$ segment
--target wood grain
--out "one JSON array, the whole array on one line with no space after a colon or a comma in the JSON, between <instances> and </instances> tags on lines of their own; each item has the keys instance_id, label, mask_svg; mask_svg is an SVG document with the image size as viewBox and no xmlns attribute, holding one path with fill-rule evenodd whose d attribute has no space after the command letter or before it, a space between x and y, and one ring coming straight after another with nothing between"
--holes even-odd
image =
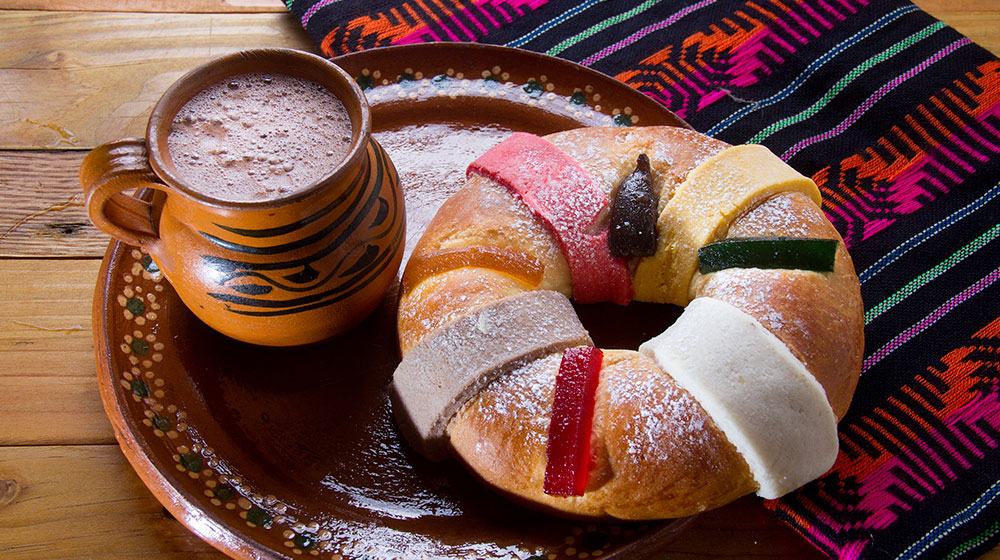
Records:
<instances>
[{"instance_id":1,"label":"wood grain","mask_svg":"<svg viewBox=\"0 0 1000 560\"><path fill-rule=\"evenodd\" d=\"M224 557L172 518L143 485L116 445L92 445L88 446L56 446L0 447L0 556L8 560L47 559L137 558L153 555L157 558L218 560Z\"/></svg>"},{"instance_id":2,"label":"wood grain","mask_svg":"<svg viewBox=\"0 0 1000 560\"><path fill-rule=\"evenodd\" d=\"M32 376L38 378L49 376L94 378L96 369L91 329L91 302L100 262L96 260L56 259L48 260L5 259L0 262L0 370L4 378L8 376ZM44 391L36 395L39 400L45 399ZM0 391L0 399L9 398Z\"/></svg>"},{"instance_id":3,"label":"wood grain","mask_svg":"<svg viewBox=\"0 0 1000 560\"><path fill-rule=\"evenodd\" d=\"M233 12L245 13L264 12L287 12L285 5L279 0L7 0L1 9L66 11L138 12L224 13Z\"/></svg>"},{"instance_id":4,"label":"wood grain","mask_svg":"<svg viewBox=\"0 0 1000 560\"><path fill-rule=\"evenodd\" d=\"M0 83L5 85L0 101L0 148L88 148L126 136L143 136L150 111L165 89L183 74L209 59L253 47L285 47L314 51L314 45L296 21L285 13L179 14L0 11Z\"/></svg>"},{"instance_id":5,"label":"wood grain","mask_svg":"<svg viewBox=\"0 0 1000 560\"><path fill-rule=\"evenodd\" d=\"M1000 25L997 25L997 16L1000 12L1000 1L994 0L915 0L914 4L955 29L995 55L1000 56Z\"/></svg>"},{"instance_id":6,"label":"wood grain","mask_svg":"<svg viewBox=\"0 0 1000 560\"><path fill-rule=\"evenodd\" d=\"M113 429L104 412L95 377L64 376L0 375L0 428L0 446L39 445L66 445L115 444Z\"/></svg>"},{"instance_id":7,"label":"wood grain","mask_svg":"<svg viewBox=\"0 0 1000 560\"><path fill-rule=\"evenodd\" d=\"M47 257L102 257L111 238L93 226L88 218L78 177L79 166L85 155L86 151L0 151L0 257L42 256Z\"/></svg>"},{"instance_id":8,"label":"wood grain","mask_svg":"<svg viewBox=\"0 0 1000 560\"><path fill-rule=\"evenodd\" d=\"M945 11L958 13L965 12L977 12L1000 13L1000 4L994 0L917 0L913 2L924 10L932 13Z\"/></svg>"}]
</instances>

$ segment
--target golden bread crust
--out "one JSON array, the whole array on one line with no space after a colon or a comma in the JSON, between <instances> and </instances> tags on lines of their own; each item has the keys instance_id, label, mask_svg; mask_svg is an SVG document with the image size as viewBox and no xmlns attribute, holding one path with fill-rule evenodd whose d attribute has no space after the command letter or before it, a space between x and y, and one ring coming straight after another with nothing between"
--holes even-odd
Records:
<instances>
[{"instance_id":1,"label":"golden bread crust","mask_svg":"<svg viewBox=\"0 0 1000 560\"><path fill-rule=\"evenodd\" d=\"M470 401L449 424L448 435L458 457L484 481L526 503L549 510L584 517L631 519L680 518L727 503L757 488L744 460L697 403L648 357L633 351L609 350L605 352L596 399L591 445L593 456L585 496L571 497L550 496L541 490L546 466L546 443L554 382L559 365L558 354L531 364L497 380Z\"/></svg>"}]
</instances>

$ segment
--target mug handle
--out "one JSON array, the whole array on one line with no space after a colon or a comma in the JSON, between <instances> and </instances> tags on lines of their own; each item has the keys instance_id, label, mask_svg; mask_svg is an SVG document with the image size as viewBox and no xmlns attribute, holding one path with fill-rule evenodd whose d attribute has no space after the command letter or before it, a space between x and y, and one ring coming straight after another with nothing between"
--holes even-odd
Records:
<instances>
[{"instance_id":1,"label":"mug handle","mask_svg":"<svg viewBox=\"0 0 1000 560\"><path fill-rule=\"evenodd\" d=\"M153 209L151 203L122 192L142 188L151 188L167 192L168 188L160 182L150 167L145 140L136 138L125 138L98 146L85 157L80 167L80 183L83 188L89 217L98 228L120 241L149 250L160 240L153 218Z\"/></svg>"}]
</instances>

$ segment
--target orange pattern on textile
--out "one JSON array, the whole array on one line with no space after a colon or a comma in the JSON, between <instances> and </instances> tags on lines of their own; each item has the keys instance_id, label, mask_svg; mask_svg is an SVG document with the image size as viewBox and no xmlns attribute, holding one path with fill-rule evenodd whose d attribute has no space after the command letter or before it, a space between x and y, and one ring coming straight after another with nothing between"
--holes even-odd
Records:
<instances>
[{"instance_id":1,"label":"orange pattern on textile","mask_svg":"<svg viewBox=\"0 0 1000 560\"><path fill-rule=\"evenodd\" d=\"M824 210L850 246L883 230L904 214L910 214L962 182L1000 151L1000 129L995 125L1000 113L1000 61L990 61L957 79L911 111L885 135L855 154L843 159L839 165L824 167L812 176L824 196Z\"/></svg>"}]
</instances>

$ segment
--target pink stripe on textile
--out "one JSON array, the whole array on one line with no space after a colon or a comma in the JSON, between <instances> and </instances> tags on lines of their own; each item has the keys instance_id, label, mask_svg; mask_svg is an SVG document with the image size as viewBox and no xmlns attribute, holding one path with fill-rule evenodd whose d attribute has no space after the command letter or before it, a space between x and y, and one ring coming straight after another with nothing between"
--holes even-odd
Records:
<instances>
[{"instance_id":1,"label":"pink stripe on textile","mask_svg":"<svg viewBox=\"0 0 1000 560\"><path fill-rule=\"evenodd\" d=\"M981 162L985 162L989 161L989 158L973 148L956 135L951 137L950 140L975 159Z\"/></svg>"},{"instance_id":2,"label":"pink stripe on textile","mask_svg":"<svg viewBox=\"0 0 1000 560\"><path fill-rule=\"evenodd\" d=\"M808 2L803 1L798 4L811 16L818 22L827 29L832 29L832 25L826 20L808 4Z\"/></svg>"},{"instance_id":3,"label":"pink stripe on textile","mask_svg":"<svg viewBox=\"0 0 1000 560\"><path fill-rule=\"evenodd\" d=\"M952 414L945 418L945 422L952 428L956 423L961 422L979 434L989 447L996 448L1000 443L976 425L983 420L995 429L1000 429L1000 394L978 394L975 399ZM973 451L980 457L986 457L983 453L972 447ZM960 430L954 429L955 434L959 434Z\"/></svg>"},{"instance_id":4,"label":"pink stripe on textile","mask_svg":"<svg viewBox=\"0 0 1000 560\"><path fill-rule=\"evenodd\" d=\"M445 19L438 18L433 20L439 25L437 26L444 31L448 38L452 41L459 41L460 37L447 26ZM429 9L427 14L430 15Z\"/></svg>"},{"instance_id":5,"label":"pink stripe on textile","mask_svg":"<svg viewBox=\"0 0 1000 560\"><path fill-rule=\"evenodd\" d=\"M477 38L458 18L458 16L453 12L449 17L452 22L456 26L465 33L468 40L473 41Z\"/></svg>"},{"instance_id":6,"label":"pink stripe on textile","mask_svg":"<svg viewBox=\"0 0 1000 560\"><path fill-rule=\"evenodd\" d=\"M335 3L340 0L321 0L315 4L308 9L304 15L301 22L302 26L306 26L308 22L315 13L320 9L328 5Z\"/></svg>"},{"instance_id":7,"label":"pink stripe on textile","mask_svg":"<svg viewBox=\"0 0 1000 560\"><path fill-rule=\"evenodd\" d=\"M862 365L862 374L904 344L925 330L946 314L962 303L978 293L1000 278L1000 268L981 279L952 298L928 316L898 335L894 339L865 359Z\"/></svg>"},{"instance_id":8,"label":"pink stripe on textile","mask_svg":"<svg viewBox=\"0 0 1000 560\"><path fill-rule=\"evenodd\" d=\"M1000 152L1000 148L996 145L989 141L977 132L967 125L962 127L961 131L965 133L976 139L982 145L988 149L993 152ZM1000 106L1000 103L996 104Z\"/></svg>"},{"instance_id":9,"label":"pink stripe on textile","mask_svg":"<svg viewBox=\"0 0 1000 560\"><path fill-rule=\"evenodd\" d=\"M885 84L867 99L846 119L829 131L807 138L795 144L783 153L781 158L787 160L803 149L817 142L834 137L844 132L848 127L852 125L877 102L902 83L913 77L928 67L962 46L971 44L971 40L966 37L955 42L919 64L915 67L902 74Z\"/></svg>"},{"instance_id":10,"label":"pink stripe on textile","mask_svg":"<svg viewBox=\"0 0 1000 560\"><path fill-rule=\"evenodd\" d=\"M935 475L908 447L901 450L909 459L904 461L898 454L878 464L868 463L857 470L847 467L859 484L857 495L861 497L860 502L851 506L854 511L870 513L861 521L845 520L830 512L827 506L818 506L801 495L797 498L812 511L824 527L823 531L808 530L811 537L824 542L829 542L827 535L846 529L873 529L884 530L899 521L899 512L908 510L910 506L899 499L897 492L901 491L920 502L929 496L948 490L950 485L959 475L945 466L931 449L915 441L924 453L930 455L946 474L947 481ZM978 394L973 399L957 408L941 419L951 435L962 441L965 447L980 459L987 457L972 443L956 425L960 423L981 435L986 446L994 448L1000 445L977 427L983 420L995 429L1000 428L1000 397L995 394ZM964 470L977 466L969 461L936 431L930 431L931 436L949 451L949 455L960 463ZM862 540L838 544L831 547L837 558L857 558L852 553L856 544L867 542ZM868 418L863 427L853 423L850 427L862 437L867 437L866 432L880 429L873 421ZM831 472L843 471L845 462L852 461L841 453ZM780 502L768 502L769 507L781 508ZM897 475L897 471L907 473L905 481Z\"/></svg>"},{"instance_id":11,"label":"pink stripe on textile","mask_svg":"<svg viewBox=\"0 0 1000 560\"><path fill-rule=\"evenodd\" d=\"M895 223L896 219L884 218L876 218L864 223L862 236L862 240L866 240Z\"/></svg>"},{"instance_id":12,"label":"pink stripe on textile","mask_svg":"<svg viewBox=\"0 0 1000 560\"><path fill-rule=\"evenodd\" d=\"M494 18L486 10L482 8L482 4L486 4L489 0L484 0L474 4L481 14L487 18L490 22L494 28L500 28L500 23Z\"/></svg>"},{"instance_id":13,"label":"pink stripe on textile","mask_svg":"<svg viewBox=\"0 0 1000 560\"><path fill-rule=\"evenodd\" d=\"M787 33L793 37L797 41L801 44L807 44L807 39L803 36L794 30L785 20L780 17L776 17L772 20ZM761 7L757 9L763 13L765 12Z\"/></svg>"},{"instance_id":14,"label":"pink stripe on textile","mask_svg":"<svg viewBox=\"0 0 1000 560\"><path fill-rule=\"evenodd\" d=\"M834 8L822 0L817 0L820 6L837 19L842 20L847 19L841 14Z\"/></svg>"},{"instance_id":15,"label":"pink stripe on textile","mask_svg":"<svg viewBox=\"0 0 1000 560\"><path fill-rule=\"evenodd\" d=\"M853 14L857 13L857 9L845 0L838 0L838 3ZM867 5L867 2L861 2L862 5Z\"/></svg>"},{"instance_id":16,"label":"pink stripe on textile","mask_svg":"<svg viewBox=\"0 0 1000 560\"><path fill-rule=\"evenodd\" d=\"M933 200L937 197L925 187L928 183L942 192L948 192L948 187L937 178L938 174L945 176L955 185L962 184L963 178L944 165L937 159L936 154L944 152L938 147L915 160L889 181L888 189L891 193L886 202L894 203L892 207L887 209L898 214L908 214L918 210L923 207L922 198ZM933 173L928 173L927 168L933 169Z\"/></svg>"},{"instance_id":17,"label":"pink stripe on textile","mask_svg":"<svg viewBox=\"0 0 1000 560\"><path fill-rule=\"evenodd\" d=\"M485 26L475 17L470 9L466 8L461 11L477 28L480 32L485 37L489 32Z\"/></svg>"},{"instance_id":18,"label":"pink stripe on textile","mask_svg":"<svg viewBox=\"0 0 1000 560\"><path fill-rule=\"evenodd\" d=\"M996 136L1000 137L1000 130L990 125L987 121L987 117L1000 117L1000 101L981 113L977 116L977 121L979 125L984 127Z\"/></svg>"},{"instance_id":19,"label":"pink stripe on textile","mask_svg":"<svg viewBox=\"0 0 1000 560\"><path fill-rule=\"evenodd\" d=\"M779 64L784 62L784 58L764 43L764 39L774 39L774 34L769 30L756 32L748 39L736 47L729 58L730 67L725 73L731 77L729 84L736 87L747 87L760 82L759 73L769 74L773 73L767 62L767 58ZM791 53L795 53L795 49L785 42L784 47Z\"/></svg>"},{"instance_id":20,"label":"pink stripe on textile","mask_svg":"<svg viewBox=\"0 0 1000 560\"><path fill-rule=\"evenodd\" d=\"M928 453L933 455L938 464L950 471L952 471L942 463L943 459L939 459L942 453L946 453L948 457L960 464L963 469L967 469L972 468L972 464L965 457L939 430L930 426L924 426L922 433L928 435L940 446L939 451L931 449L927 449ZM960 439L965 443L965 447L969 447L969 441L956 430L949 430L950 434L955 436ZM894 397L890 397L889 401L895 401ZM974 446L970 448L974 451Z\"/></svg>"},{"instance_id":21,"label":"pink stripe on textile","mask_svg":"<svg viewBox=\"0 0 1000 560\"><path fill-rule=\"evenodd\" d=\"M443 38L433 29L440 29L446 36L447 40L458 41L463 39L448 25L453 25L465 35L465 40L475 41L487 36L491 30L477 19L470 8L463 8L459 13L466 15L482 35L478 35L458 19L457 12L436 20L437 26L423 25L413 30L409 33L392 41L393 45L412 44L425 42L429 39L433 41L439 41ZM485 18L494 29L499 29L505 24L498 21L487 11L483 8L483 4L489 4L500 14L505 17L507 24L515 19L504 8L512 9L521 17L524 13L524 8L534 9L545 4L549 0L479 0L471 3L481 17ZM324 2L332 2L338 0L320 0Z\"/></svg>"},{"instance_id":22,"label":"pink stripe on textile","mask_svg":"<svg viewBox=\"0 0 1000 560\"><path fill-rule=\"evenodd\" d=\"M491 3L500 15L503 16L507 23L511 23L514 19L499 5L500 3L494 0Z\"/></svg>"},{"instance_id":23,"label":"pink stripe on textile","mask_svg":"<svg viewBox=\"0 0 1000 560\"><path fill-rule=\"evenodd\" d=\"M797 23L804 28L814 37L819 37L820 33L810 24L804 19L793 9L789 9L785 13L791 17Z\"/></svg>"},{"instance_id":24,"label":"pink stripe on textile","mask_svg":"<svg viewBox=\"0 0 1000 560\"><path fill-rule=\"evenodd\" d=\"M717 0L702 0L702 1L681 10L661 22L653 24L643 28L624 39L611 45L584 59L579 63L584 66L588 66L616 51L637 41L650 33L654 32L670 25L692 12L714 3Z\"/></svg>"},{"instance_id":25,"label":"pink stripe on textile","mask_svg":"<svg viewBox=\"0 0 1000 560\"><path fill-rule=\"evenodd\" d=\"M608 244L608 230L605 226L595 233L590 230L610 204L606 195L575 160L551 143L533 134L516 132L469 165L466 176L479 175L506 187L522 201L546 226L556 238L570 268L574 300L580 303L612 302L624 305L630 302L633 294L631 276L626 259L612 256Z\"/></svg>"},{"instance_id":26,"label":"pink stripe on textile","mask_svg":"<svg viewBox=\"0 0 1000 560\"><path fill-rule=\"evenodd\" d=\"M430 41L440 41L441 37L428 26L424 26L420 27L408 34L392 41L392 45L411 44L425 42L424 37L430 37Z\"/></svg>"}]
</instances>

